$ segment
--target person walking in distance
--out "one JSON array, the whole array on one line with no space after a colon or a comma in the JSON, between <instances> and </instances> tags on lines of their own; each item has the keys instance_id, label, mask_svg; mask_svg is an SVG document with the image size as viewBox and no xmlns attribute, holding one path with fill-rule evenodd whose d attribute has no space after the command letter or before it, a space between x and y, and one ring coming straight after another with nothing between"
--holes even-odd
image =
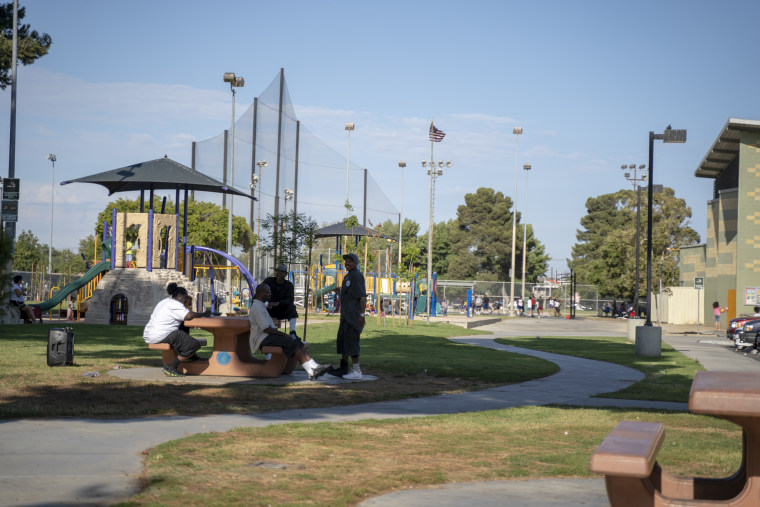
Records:
<instances>
[{"instance_id":1,"label":"person walking in distance","mask_svg":"<svg viewBox=\"0 0 760 507\"><path fill-rule=\"evenodd\" d=\"M357 255L353 253L343 255L345 267L347 272L342 282L340 293L340 322L337 337L337 353L342 356L339 368L329 371L331 375L338 376L348 380L360 380L362 376L359 359L360 355L360 336L365 324L366 292L364 276L358 269L359 260ZM352 370L348 369L348 359L350 355L352 362Z\"/></svg>"}]
</instances>

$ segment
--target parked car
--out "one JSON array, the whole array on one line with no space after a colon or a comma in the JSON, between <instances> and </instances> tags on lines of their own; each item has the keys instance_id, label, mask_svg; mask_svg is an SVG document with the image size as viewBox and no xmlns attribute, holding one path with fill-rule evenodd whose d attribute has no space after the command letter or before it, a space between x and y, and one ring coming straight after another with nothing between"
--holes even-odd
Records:
<instances>
[{"instance_id":1,"label":"parked car","mask_svg":"<svg viewBox=\"0 0 760 507\"><path fill-rule=\"evenodd\" d=\"M734 334L734 345L738 347L747 347L754 348L757 340L758 331L760 331L760 319L755 318L754 320L749 320L744 322L741 328L736 328L737 330Z\"/></svg>"},{"instance_id":2,"label":"parked car","mask_svg":"<svg viewBox=\"0 0 760 507\"><path fill-rule=\"evenodd\" d=\"M734 334L743 327L744 324L749 321L758 319L758 317L745 315L730 320L727 328L726 335L727 339L734 340Z\"/></svg>"}]
</instances>

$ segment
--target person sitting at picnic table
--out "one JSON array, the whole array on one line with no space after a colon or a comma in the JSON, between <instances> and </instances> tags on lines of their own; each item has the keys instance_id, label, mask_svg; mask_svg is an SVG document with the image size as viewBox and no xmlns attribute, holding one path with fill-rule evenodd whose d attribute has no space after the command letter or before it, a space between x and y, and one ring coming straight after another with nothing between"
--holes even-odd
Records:
<instances>
[{"instance_id":1,"label":"person sitting at picnic table","mask_svg":"<svg viewBox=\"0 0 760 507\"><path fill-rule=\"evenodd\" d=\"M22 318L23 318L25 323L29 324L33 324L35 321L34 313L31 308L25 304L25 289L23 283L23 278L20 274L13 277L10 300L11 305L18 307Z\"/></svg>"},{"instance_id":2,"label":"person sitting at picnic table","mask_svg":"<svg viewBox=\"0 0 760 507\"><path fill-rule=\"evenodd\" d=\"M264 279L262 283L268 285L271 291L271 298L267 304L267 309L270 316L274 319L283 320L287 320L289 324L290 335L299 340L296 334L296 323L298 316L295 305L295 293L293 283L287 280L288 270L286 264L278 264L275 269L275 276Z\"/></svg>"},{"instance_id":3,"label":"person sitting at picnic table","mask_svg":"<svg viewBox=\"0 0 760 507\"><path fill-rule=\"evenodd\" d=\"M144 330L143 336L146 343L167 343L178 355L171 363L164 365L163 372L166 376L179 377L185 376L176 369L181 361L200 361L208 359L200 357L195 353L201 348L201 343L189 335L185 330L181 329L185 321L200 317L208 317L212 314L210 310L200 313L191 311L185 304L188 297L187 290L172 282L167 287L167 291L170 297L162 300L157 304L152 313L149 321Z\"/></svg>"},{"instance_id":4,"label":"person sitting at picnic table","mask_svg":"<svg viewBox=\"0 0 760 507\"><path fill-rule=\"evenodd\" d=\"M315 380L326 373L333 366L319 364L307 353L303 342L292 334L287 334L278 330L271 316L267 310L267 304L271 296L271 289L267 284L261 283L256 288L253 302L249 313L250 331L249 341L252 354L266 346L280 347L286 357L290 358L294 356L306 371L310 380Z\"/></svg>"}]
</instances>

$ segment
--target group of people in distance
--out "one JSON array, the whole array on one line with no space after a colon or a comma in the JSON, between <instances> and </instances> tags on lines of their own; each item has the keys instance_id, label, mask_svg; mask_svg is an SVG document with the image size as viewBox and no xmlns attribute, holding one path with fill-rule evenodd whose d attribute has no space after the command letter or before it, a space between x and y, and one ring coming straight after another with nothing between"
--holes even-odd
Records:
<instances>
[{"instance_id":1,"label":"group of people in distance","mask_svg":"<svg viewBox=\"0 0 760 507\"><path fill-rule=\"evenodd\" d=\"M311 357L306 350L307 344L296 335L296 325L298 314L295 307L295 294L293 284L287 280L288 269L282 263L275 268L275 276L267 278L256 287L252 305L249 311L250 333L249 340L252 354L267 346L280 347L287 358L295 357L306 371L310 380L315 380L326 373L349 380L359 380L363 377L360 365L360 336L365 324L366 290L364 277L358 268L359 260L356 254L350 253L343 256L346 272L340 290L340 321L336 342L337 352L340 356L340 364L337 368L330 364L320 364ZM181 361L197 361L208 360L197 355L201 343L189 335L185 322L198 317L210 317L210 310L200 313L192 312L188 304L188 292L172 282L167 288L170 297L163 300L157 304L145 329L143 336L146 343L168 343L177 353L177 358L171 363L164 365L163 373L168 376L185 376L177 370ZM288 321L289 333L281 332L273 319Z\"/></svg>"}]
</instances>

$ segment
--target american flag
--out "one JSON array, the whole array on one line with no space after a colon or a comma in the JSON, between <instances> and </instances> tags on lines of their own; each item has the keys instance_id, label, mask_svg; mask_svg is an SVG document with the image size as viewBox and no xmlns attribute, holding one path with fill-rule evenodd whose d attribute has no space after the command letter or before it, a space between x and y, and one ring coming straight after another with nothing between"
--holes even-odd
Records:
<instances>
[{"instance_id":1,"label":"american flag","mask_svg":"<svg viewBox=\"0 0 760 507\"><path fill-rule=\"evenodd\" d=\"M446 134L441 130L437 129L431 120L431 124L429 134L430 141L435 142L441 142Z\"/></svg>"}]
</instances>

